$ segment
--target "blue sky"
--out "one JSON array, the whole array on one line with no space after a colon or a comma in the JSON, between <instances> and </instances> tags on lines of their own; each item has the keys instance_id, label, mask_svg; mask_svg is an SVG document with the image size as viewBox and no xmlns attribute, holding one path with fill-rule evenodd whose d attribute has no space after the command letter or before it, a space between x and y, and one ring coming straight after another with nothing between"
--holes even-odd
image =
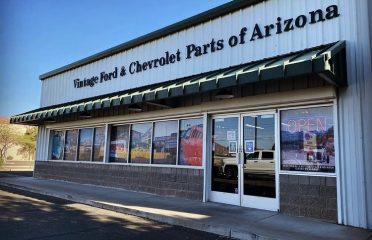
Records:
<instances>
[{"instance_id":1,"label":"blue sky","mask_svg":"<svg viewBox=\"0 0 372 240\"><path fill-rule=\"evenodd\" d=\"M0 116L9 116L39 108L41 83L38 77L42 74L135 38L222 4L229 0L146 0L140 1L120 0L0 0Z\"/></svg>"}]
</instances>

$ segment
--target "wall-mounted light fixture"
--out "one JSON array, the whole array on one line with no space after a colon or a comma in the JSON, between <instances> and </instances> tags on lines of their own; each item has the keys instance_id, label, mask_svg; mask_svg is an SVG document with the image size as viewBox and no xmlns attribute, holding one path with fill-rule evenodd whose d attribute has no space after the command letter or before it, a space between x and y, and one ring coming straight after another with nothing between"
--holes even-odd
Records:
<instances>
[{"instance_id":1,"label":"wall-mounted light fixture","mask_svg":"<svg viewBox=\"0 0 372 240\"><path fill-rule=\"evenodd\" d=\"M216 94L215 98L218 99L230 99L235 97L235 96L230 90L224 89L220 91Z\"/></svg>"},{"instance_id":2,"label":"wall-mounted light fixture","mask_svg":"<svg viewBox=\"0 0 372 240\"><path fill-rule=\"evenodd\" d=\"M132 112L141 112L143 109L137 104L133 104L128 106L128 110Z\"/></svg>"},{"instance_id":3,"label":"wall-mounted light fixture","mask_svg":"<svg viewBox=\"0 0 372 240\"><path fill-rule=\"evenodd\" d=\"M83 112L79 114L79 117L85 119L90 118L93 116L89 113L87 112Z\"/></svg>"}]
</instances>

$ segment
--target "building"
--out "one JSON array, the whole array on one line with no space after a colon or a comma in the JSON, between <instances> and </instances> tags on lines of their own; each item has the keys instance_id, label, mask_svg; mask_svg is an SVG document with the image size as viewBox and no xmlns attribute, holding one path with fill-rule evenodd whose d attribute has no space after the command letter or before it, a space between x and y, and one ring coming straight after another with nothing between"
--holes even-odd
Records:
<instances>
[{"instance_id":1,"label":"building","mask_svg":"<svg viewBox=\"0 0 372 240\"><path fill-rule=\"evenodd\" d=\"M315 217L357 227L372 228L372 184L372 161L368 154L372 141L372 110L368 106L372 103L371 44L371 1L329 0L316 1L296 0L248 0L231 2L42 75L41 108L11 118L12 123L38 125L39 129L34 177L39 177L110 186L162 195L217 202L282 212L286 214Z\"/></svg>"}]
</instances>

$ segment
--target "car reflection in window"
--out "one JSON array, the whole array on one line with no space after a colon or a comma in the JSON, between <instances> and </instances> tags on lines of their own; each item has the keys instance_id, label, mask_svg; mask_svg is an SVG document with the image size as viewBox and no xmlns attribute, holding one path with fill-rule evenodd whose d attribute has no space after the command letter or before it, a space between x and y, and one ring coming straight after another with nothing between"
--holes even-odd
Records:
<instances>
[{"instance_id":1,"label":"car reflection in window","mask_svg":"<svg viewBox=\"0 0 372 240\"><path fill-rule=\"evenodd\" d=\"M244 172L254 173L261 174L274 174L275 167L274 154L274 150L258 150L253 153L251 153L247 155L244 167Z\"/></svg>"}]
</instances>

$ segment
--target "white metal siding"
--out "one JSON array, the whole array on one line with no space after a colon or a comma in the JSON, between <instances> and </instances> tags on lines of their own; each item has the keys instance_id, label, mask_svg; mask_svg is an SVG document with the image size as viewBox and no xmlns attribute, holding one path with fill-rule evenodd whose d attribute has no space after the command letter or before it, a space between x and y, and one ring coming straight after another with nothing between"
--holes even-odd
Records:
<instances>
[{"instance_id":1,"label":"white metal siding","mask_svg":"<svg viewBox=\"0 0 372 240\"><path fill-rule=\"evenodd\" d=\"M48 135L48 131L45 126L40 126L38 127L37 144L36 157L36 161L45 160L47 160L48 148L49 142Z\"/></svg>"},{"instance_id":2,"label":"white metal siding","mask_svg":"<svg viewBox=\"0 0 372 240\"><path fill-rule=\"evenodd\" d=\"M372 87L371 58L368 19L368 11L367 0L359 1L346 1L341 5L343 9L349 9L345 14L349 22L341 30L342 35L348 40L347 45L347 65L349 87L340 90L339 100L340 163L341 176L341 193L342 215L343 223L349 225L372 228L372 195L370 190L372 189L372 177L371 179L372 165L371 158L367 151L372 147L372 137L371 139L372 125L371 106L372 100L371 93Z\"/></svg>"},{"instance_id":3,"label":"white metal siding","mask_svg":"<svg viewBox=\"0 0 372 240\"><path fill-rule=\"evenodd\" d=\"M365 128L363 132L365 133L364 141L365 163L366 186L367 198L367 206L368 228L372 229L372 175L372 159L370 156L370 150L372 146L372 135L367 133L372 133L372 108L370 105L372 102L372 72L372 67L370 62L368 66L368 59L371 61L372 55L372 1L367 1L368 7L368 11L369 15L367 19L362 20L369 24L369 46L364 50L364 54L367 54L365 57L367 60L367 65L364 67L367 72L365 82L366 84L364 90L364 99L362 100L364 103L364 120ZM369 50L369 57L368 57L368 48ZM368 72L369 68L369 74Z\"/></svg>"},{"instance_id":4,"label":"white metal siding","mask_svg":"<svg viewBox=\"0 0 372 240\"><path fill-rule=\"evenodd\" d=\"M271 37L253 42L249 41L256 22L262 27L267 24L274 24L279 15L283 20L304 14L308 16L308 12L321 8L324 12L327 6L334 4L341 6L348 0L318 0L314 1L302 0L295 1L287 0L272 0L248 7L227 15L184 30L176 33L95 62L49 78L42 82L42 93L41 106L43 107L90 97L119 91L197 74L244 63L260 59L303 49L348 38L340 33L340 28L349 21L346 17L348 9L340 7L341 17L315 24L307 24L306 27L278 35L273 33ZM94 87L74 88L73 80L77 78L83 79L98 75L103 71L111 71L116 67L124 65L128 68L129 63L138 60L142 62L163 56L165 50L174 53L180 48L182 58L180 62L149 70L141 73L129 74L123 77L119 77L108 82L101 83ZM216 41L224 38L224 49L198 57L186 60L186 45L193 44L202 45L210 42L213 37ZM232 48L228 45L228 38L233 35L238 35L242 27L247 27L246 43Z\"/></svg>"}]
</instances>

